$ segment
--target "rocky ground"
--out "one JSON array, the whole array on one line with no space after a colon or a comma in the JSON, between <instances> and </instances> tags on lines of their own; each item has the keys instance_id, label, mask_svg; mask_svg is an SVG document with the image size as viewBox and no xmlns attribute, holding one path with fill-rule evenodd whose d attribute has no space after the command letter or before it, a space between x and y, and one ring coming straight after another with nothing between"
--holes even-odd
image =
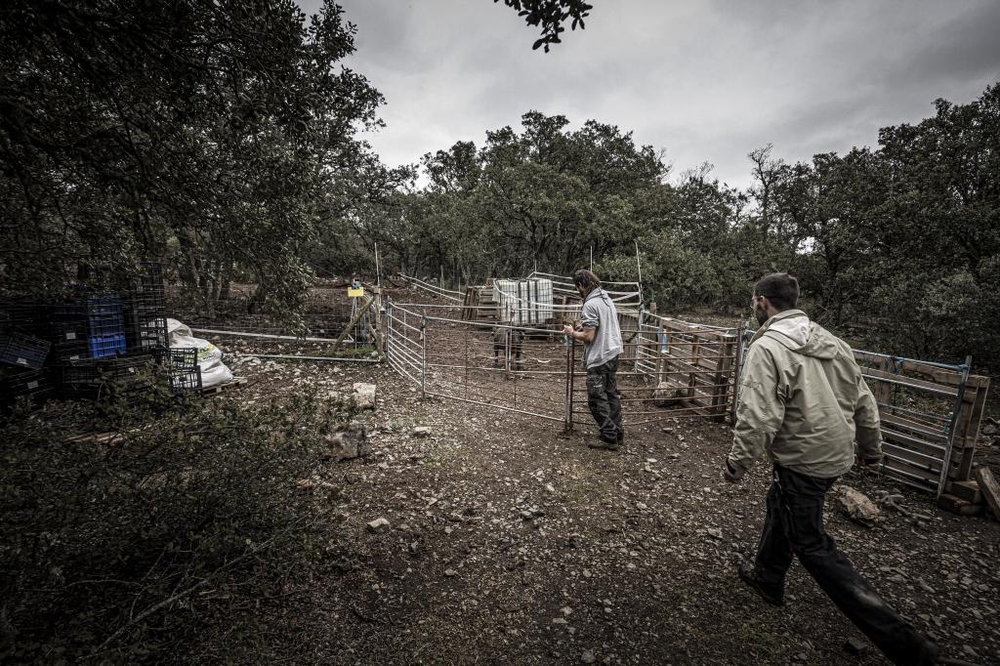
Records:
<instances>
[{"instance_id":1,"label":"rocky ground","mask_svg":"<svg viewBox=\"0 0 1000 666\"><path fill-rule=\"evenodd\" d=\"M584 444L595 435L587 423L566 435L559 424L470 404L420 399L418 388L383 364L265 360L239 355L258 346L244 340L219 338L232 370L247 382L212 399L252 402L315 386L321 391L350 392L356 381L377 385L377 408L358 417L369 429L371 455L317 467L317 478L344 490L333 509L329 541L315 567L276 600L259 608L261 630L270 636L254 655L240 654L236 636L231 660L377 664L458 663L753 664L879 664L888 663L841 614L797 563L793 566L783 609L765 605L737 581L736 563L751 557L763 519L767 472L760 464L739 487L724 483L718 473L731 439L729 426L688 417L629 429L624 449L614 453L589 450ZM903 512L885 506L876 527L863 527L828 506L827 529L863 574L919 629L935 637L947 655L981 664L1000 663L1000 523L988 516L960 517L937 509L931 496L858 471L841 481L873 497L894 494ZM295 352L294 344L267 351Z\"/></svg>"}]
</instances>

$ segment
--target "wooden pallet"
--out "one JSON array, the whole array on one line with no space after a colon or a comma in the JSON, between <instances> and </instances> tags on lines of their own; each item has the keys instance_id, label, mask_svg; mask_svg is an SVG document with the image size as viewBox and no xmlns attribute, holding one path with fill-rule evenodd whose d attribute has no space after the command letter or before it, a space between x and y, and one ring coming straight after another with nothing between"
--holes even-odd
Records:
<instances>
[{"instance_id":1,"label":"wooden pallet","mask_svg":"<svg viewBox=\"0 0 1000 666\"><path fill-rule=\"evenodd\" d=\"M224 391L244 385L246 382L246 378L236 377L234 379L226 383L208 387L203 387L200 392L205 395L220 393Z\"/></svg>"},{"instance_id":2,"label":"wooden pallet","mask_svg":"<svg viewBox=\"0 0 1000 666\"><path fill-rule=\"evenodd\" d=\"M463 303L462 318L463 320L481 324L485 326L492 326L498 322L497 313L492 286L467 286Z\"/></svg>"}]
</instances>

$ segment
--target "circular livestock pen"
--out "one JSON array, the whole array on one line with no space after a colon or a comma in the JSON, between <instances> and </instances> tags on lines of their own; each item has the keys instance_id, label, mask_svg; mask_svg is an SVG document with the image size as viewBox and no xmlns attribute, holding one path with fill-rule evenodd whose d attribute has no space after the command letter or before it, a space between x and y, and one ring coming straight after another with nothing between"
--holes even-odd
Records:
<instances>
[{"instance_id":1,"label":"circular livestock pen","mask_svg":"<svg viewBox=\"0 0 1000 666\"><path fill-rule=\"evenodd\" d=\"M551 321L526 326L496 321L485 323L481 317L468 321L468 306L389 302L385 310L386 358L395 370L420 386L423 395L480 404L543 419L562 422L568 431L576 421L589 421L581 344L574 344L561 333L562 322L579 318L579 304L554 305ZM619 310L624 346L618 377L626 426L657 422L682 415L710 417L721 420L732 410L739 348L739 330L697 325L623 308Z\"/></svg>"}]
</instances>

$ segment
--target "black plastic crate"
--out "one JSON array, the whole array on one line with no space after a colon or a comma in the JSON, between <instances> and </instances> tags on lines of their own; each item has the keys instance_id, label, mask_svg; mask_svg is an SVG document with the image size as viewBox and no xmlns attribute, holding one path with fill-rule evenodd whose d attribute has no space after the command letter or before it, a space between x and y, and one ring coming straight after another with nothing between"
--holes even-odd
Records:
<instances>
[{"instance_id":1,"label":"black plastic crate","mask_svg":"<svg viewBox=\"0 0 1000 666\"><path fill-rule=\"evenodd\" d=\"M147 317L158 316L165 316L166 311L165 287L161 265L157 263L145 262L143 266L143 274L136 279L132 281L128 292L123 299L123 305L126 312Z\"/></svg>"},{"instance_id":2,"label":"black plastic crate","mask_svg":"<svg viewBox=\"0 0 1000 666\"><path fill-rule=\"evenodd\" d=\"M63 364L75 361L79 361L90 358L89 347L86 340L78 340L70 342L55 343L51 349L50 356L57 364Z\"/></svg>"},{"instance_id":3,"label":"black plastic crate","mask_svg":"<svg viewBox=\"0 0 1000 666\"><path fill-rule=\"evenodd\" d=\"M97 385L100 381L101 376L96 359L86 359L72 362L62 365L57 368L58 379L61 386L70 385L86 384Z\"/></svg>"},{"instance_id":4,"label":"black plastic crate","mask_svg":"<svg viewBox=\"0 0 1000 666\"><path fill-rule=\"evenodd\" d=\"M128 404L132 404L153 387L153 366L157 361L151 354L143 354L125 357L104 359L92 359L68 364L58 368L60 393L65 397L79 399L96 399L105 395L123 397Z\"/></svg>"},{"instance_id":5,"label":"black plastic crate","mask_svg":"<svg viewBox=\"0 0 1000 666\"><path fill-rule=\"evenodd\" d=\"M49 306L49 321L82 320L85 324L87 316L87 303L80 301L64 301L66 302L54 303Z\"/></svg>"},{"instance_id":6,"label":"black plastic crate","mask_svg":"<svg viewBox=\"0 0 1000 666\"><path fill-rule=\"evenodd\" d=\"M88 330L86 318L80 317L75 319L55 320L49 322L47 330L48 334L48 339L57 344L70 342L75 343L83 343L85 347L88 336Z\"/></svg>"},{"instance_id":7,"label":"black plastic crate","mask_svg":"<svg viewBox=\"0 0 1000 666\"><path fill-rule=\"evenodd\" d=\"M127 323L125 331L126 339L126 348L129 352L136 351L166 350L168 346L168 336L165 316L150 316L140 315L134 312L130 312L127 318Z\"/></svg>"},{"instance_id":8,"label":"black plastic crate","mask_svg":"<svg viewBox=\"0 0 1000 666\"><path fill-rule=\"evenodd\" d=\"M195 348L169 348L168 361L171 368L183 370L190 370L198 367L198 350Z\"/></svg>"},{"instance_id":9,"label":"black plastic crate","mask_svg":"<svg viewBox=\"0 0 1000 666\"><path fill-rule=\"evenodd\" d=\"M0 301L0 329L7 330L16 330L24 333L39 334L43 332L47 319L47 308L45 304L26 299L5 299Z\"/></svg>"},{"instance_id":10,"label":"black plastic crate","mask_svg":"<svg viewBox=\"0 0 1000 666\"><path fill-rule=\"evenodd\" d=\"M137 354L118 358L97 360L96 364L102 376L112 379L131 379L145 370L149 370L156 361L152 354Z\"/></svg>"},{"instance_id":11,"label":"black plastic crate","mask_svg":"<svg viewBox=\"0 0 1000 666\"><path fill-rule=\"evenodd\" d=\"M143 395L151 390L154 386L155 379L154 366L157 362L153 354L139 354L126 357L99 360L97 364L103 385L108 391L109 395L122 400L127 404L132 405L139 401Z\"/></svg>"},{"instance_id":12,"label":"black plastic crate","mask_svg":"<svg viewBox=\"0 0 1000 666\"><path fill-rule=\"evenodd\" d=\"M12 372L8 371L0 375L0 403L7 405L12 404L19 396L29 396L34 402L40 402L54 393L54 385L49 368L44 368L39 370L16 371Z\"/></svg>"},{"instance_id":13,"label":"black plastic crate","mask_svg":"<svg viewBox=\"0 0 1000 666\"><path fill-rule=\"evenodd\" d=\"M0 334L0 363L36 370L42 368L51 346L49 342L40 338L13 331Z\"/></svg>"},{"instance_id":14,"label":"black plastic crate","mask_svg":"<svg viewBox=\"0 0 1000 666\"><path fill-rule=\"evenodd\" d=\"M175 394L191 391L200 391L202 387L202 380L200 367L197 360L197 349L189 348L171 348L169 352L167 365L170 387Z\"/></svg>"}]
</instances>

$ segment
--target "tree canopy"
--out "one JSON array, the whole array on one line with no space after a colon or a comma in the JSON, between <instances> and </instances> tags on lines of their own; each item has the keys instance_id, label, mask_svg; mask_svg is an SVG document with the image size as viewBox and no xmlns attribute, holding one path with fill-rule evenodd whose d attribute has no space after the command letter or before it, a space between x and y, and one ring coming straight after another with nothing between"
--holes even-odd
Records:
<instances>
[{"instance_id":1,"label":"tree canopy","mask_svg":"<svg viewBox=\"0 0 1000 666\"><path fill-rule=\"evenodd\" d=\"M560 34L565 31L563 24L569 20L572 29L585 29L584 20L593 6L581 0L503 0L505 5L518 11L518 15L524 18L527 25L536 27L541 26L542 30L541 37L534 42L532 47L534 51L540 47L544 47L544 52L548 52L552 44L561 43ZM494 0L495 4L501 0Z\"/></svg>"},{"instance_id":2,"label":"tree canopy","mask_svg":"<svg viewBox=\"0 0 1000 666\"><path fill-rule=\"evenodd\" d=\"M711 307L742 312L749 283L770 270L797 273L815 318L853 332L869 345L895 353L954 359L967 353L1000 368L1000 340L993 324L1000 316L1000 84L967 105L938 100L933 118L881 129L878 147L815 155L810 162L785 163L770 144L748 153L754 185L744 192L717 182L709 165L675 176L653 147L636 145L629 130L590 118L575 126L567 116L527 111L518 127L484 128L485 140L443 146L409 168L387 171L356 132L378 127L379 92L342 62L354 49L354 30L334 0L326 0L317 16L308 17L290 0L211 1L13 0L0 9L0 293L55 295L88 267L107 268L103 275L129 273L144 258L160 259L209 312L234 277L256 285L250 308L294 317L314 273L371 271L377 242L385 265L465 283L537 269L565 273L591 263L608 279L637 279L640 262L646 292L663 308ZM543 34L535 48L558 43L565 24L581 28L592 6L577 0L503 0ZM418 169L427 185L416 187Z\"/></svg>"},{"instance_id":3,"label":"tree canopy","mask_svg":"<svg viewBox=\"0 0 1000 666\"><path fill-rule=\"evenodd\" d=\"M353 33L336 4L326 1L319 14L308 20L291 0L140 2L96 0L29 2L7 2L0 11L0 155L3 159L0 186L4 223L0 231L0 264L9 284L42 288L64 282L62 273L80 264L103 263L120 270L142 256L172 257L189 284L204 291L208 303L235 266L259 284L256 302L293 303L302 291L308 268L301 259L301 248L312 241L320 206L345 207L343 199L363 180L377 178L377 163L354 137L356 129L377 125L375 111L382 98L363 77L337 63L354 50Z\"/></svg>"}]
</instances>

